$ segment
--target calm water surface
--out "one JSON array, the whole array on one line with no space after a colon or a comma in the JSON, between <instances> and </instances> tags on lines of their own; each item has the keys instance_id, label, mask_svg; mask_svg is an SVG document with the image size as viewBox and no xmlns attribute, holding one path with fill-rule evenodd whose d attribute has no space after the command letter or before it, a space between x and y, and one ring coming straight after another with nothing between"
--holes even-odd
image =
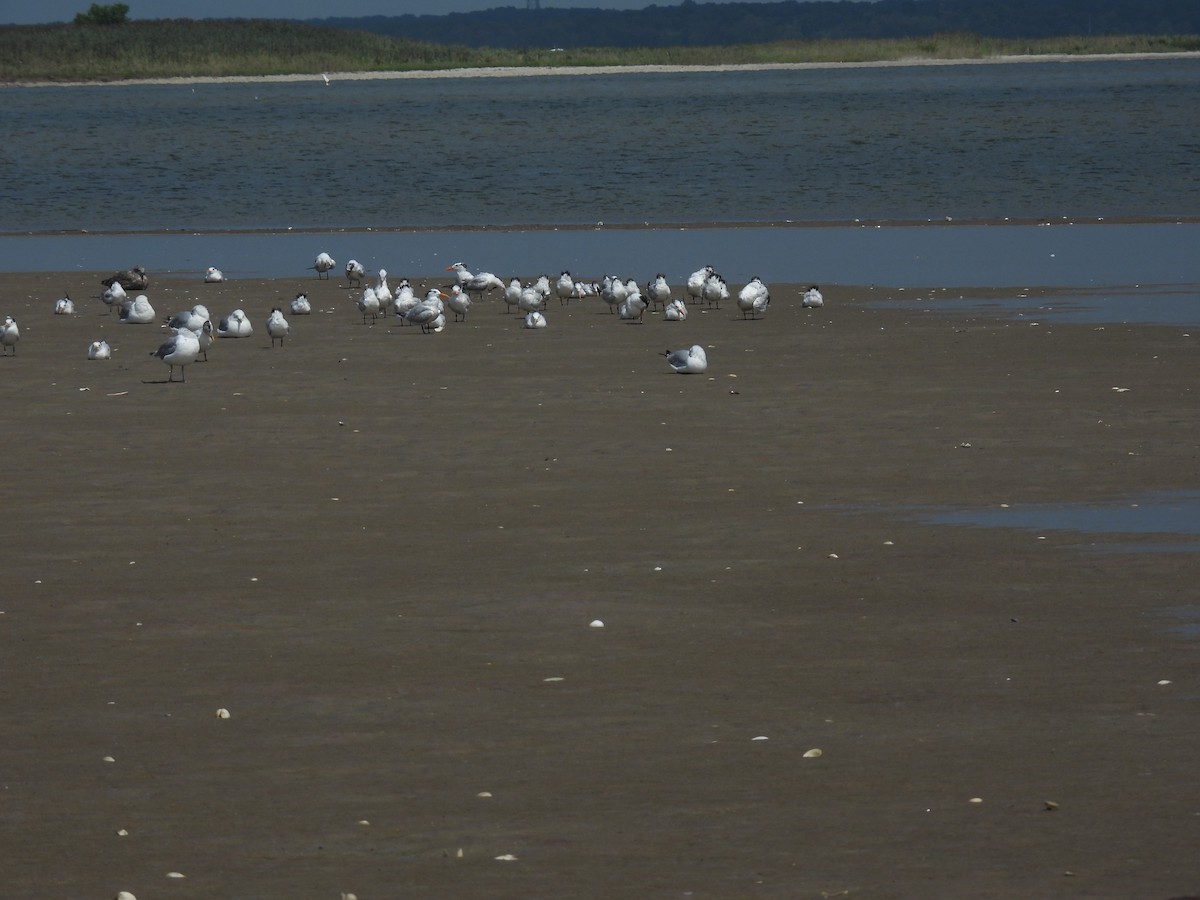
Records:
<instances>
[{"instance_id":1,"label":"calm water surface","mask_svg":"<svg viewBox=\"0 0 1200 900\"><path fill-rule=\"evenodd\" d=\"M6 140L0 144L0 231L442 226L799 221L1193 215L1200 207L1200 60L1123 61L548 77L228 84L1 88Z\"/></svg>"}]
</instances>

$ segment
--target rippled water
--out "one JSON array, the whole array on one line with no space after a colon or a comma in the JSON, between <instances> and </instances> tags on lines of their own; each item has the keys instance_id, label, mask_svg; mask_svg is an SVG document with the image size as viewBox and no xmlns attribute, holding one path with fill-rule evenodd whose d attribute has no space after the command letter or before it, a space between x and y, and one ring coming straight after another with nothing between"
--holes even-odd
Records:
<instances>
[{"instance_id":1,"label":"rippled water","mask_svg":"<svg viewBox=\"0 0 1200 900\"><path fill-rule=\"evenodd\" d=\"M1153 60L745 72L498 78L231 84L1 88L6 137L0 144L0 231L442 226L524 224L894 220L934 218L1194 215L1200 206L1200 60Z\"/></svg>"}]
</instances>

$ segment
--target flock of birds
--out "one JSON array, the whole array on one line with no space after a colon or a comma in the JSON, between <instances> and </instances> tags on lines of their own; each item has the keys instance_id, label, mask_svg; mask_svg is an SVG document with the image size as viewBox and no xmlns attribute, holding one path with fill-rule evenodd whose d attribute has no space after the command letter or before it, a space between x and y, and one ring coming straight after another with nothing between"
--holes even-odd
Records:
<instances>
[{"instance_id":1,"label":"flock of birds","mask_svg":"<svg viewBox=\"0 0 1200 900\"><path fill-rule=\"evenodd\" d=\"M561 304L596 296L622 321L641 322L647 309L661 308L664 321L685 321L688 316L688 301L717 309L732 296L724 278L709 265L698 270L687 278L686 299L674 297L664 274L659 273L642 287L635 280L606 275L600 282L577 280L566 270L554 282L545 274L527 285L515 276L506 282L490 272L473 273L461 261L445 268L454 278L444 291L434 286L418 297L407 279L401 279L392 290L386 269L379 269L373 284L363 285L369 276L363 264L352 258L344 268L348 287L362 291L355 302L365 324L392 315L431 334L446 328L448 310L456 321L465 321L473 302L499 290L508 312L524 313L523 328L538 329L547 327L546 309L553 297ZM215 324L203 303L167 318L162 325L172 333L150 355L169 366L168 382L174 381L174 369L179 367L182 381L186 381L186 366L204 357L216 338L247 338L254 329L244 310L236 309ZM150 324L158 317L146 294L150 280L143 266L137 266L103 279L102 302L118 311L119 323ZM736 303L744 318L757 318L766 313L770 302L769 287L756 275L736 294ZM699 344L688 348L663 352L670 369L681 374L699 374L707 370L706 351ZM291 327L281 308L275 307L264 324L272 346L284 344ZM10 315L0 328L0 352L15 355L21 332ZM113 350L105 340L91 342L86 352L89 360L110 360ZM337 264L329 254L322 251L310 267L325 280ZM290 315L311 315L313 305L301 291L289 304ZM817 309L825 303L819 288L813 284L802 296L802 306ZM67 295L55 302L55 315L74 315L75 303ZM225 275L211 266L204 273L205 283L224 283Z\"/></svg>"}]
</instances>

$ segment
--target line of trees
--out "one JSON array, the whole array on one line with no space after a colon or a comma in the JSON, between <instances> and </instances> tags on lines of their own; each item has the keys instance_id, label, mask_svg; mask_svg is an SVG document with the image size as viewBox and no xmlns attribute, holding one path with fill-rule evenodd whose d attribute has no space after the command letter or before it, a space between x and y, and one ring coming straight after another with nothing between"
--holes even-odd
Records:
<instances>
[{"instance_id":1,"label":"line of trees","mask_svg":"<svg viewBox=\"0 0 1200 900\"><path fill-rule=\"evenodd\" d=\"M878 0L869 3L850 0L797 0L769 3L702 3L686 0L679 6L650 6L642 10L559 9L547 7L537 10L511 6L472 13L440 15L314 19L311 23L425 41L502 48L547 47L633 47L712 46L788 40L844 40L905 38L960 31L998 39L1127 34L1170 35L1200 35L1200 3L1195 0Z\"/></svg>"}]
</instances>

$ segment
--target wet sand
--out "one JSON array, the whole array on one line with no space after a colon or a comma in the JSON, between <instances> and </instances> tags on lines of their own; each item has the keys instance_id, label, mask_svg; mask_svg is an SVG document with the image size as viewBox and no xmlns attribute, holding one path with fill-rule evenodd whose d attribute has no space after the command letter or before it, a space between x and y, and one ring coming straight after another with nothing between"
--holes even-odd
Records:
<instances>
[{"instance_id":1,"label":"wet sand","mask_svg":"<svg viewBox=\"0 0 1200 900\"><path fill-rule=\"evenodd\" d=\"M549 311L546 331L526 332L495 298L436 336L390 322L365 327L342 280L290 279L213 284L164 279L147 293L163 316L203 300L217 317L240 305L251 314L254 337L220 342L176 384L151 352L163 337L158 326L120 326L96 298L101 273L0 275L3 309L23 331L15 356L0 359L4 421L3 759L0 824L5 892L13 896L180 898L608 897L1173 897L1200 891L1200 809L1193 790L1198 724L1195 641L1172 633L1166 610L1196 606L1194 553L1143 552L1164 536L1129 537L1129 553L1090 552L1095 535L925 525L905 513L918 504L975 507L1118 498L1197 487L1196 338L1180 327L1068 325L869 307L888 290L825 285L826 308L801 310L798 286L773 285L769 315L747 322L730 305L676 322L621 323L596 299ZM265 315L304 288L315 306L282 349L267 346ZM671 375L659 353L698 342L709 348L706 375ZM103 336L116 350L111 362L87 362L86 345ZM51 315L64 291L80 306L74 318Z\"/></svg>"}]
</instances>

